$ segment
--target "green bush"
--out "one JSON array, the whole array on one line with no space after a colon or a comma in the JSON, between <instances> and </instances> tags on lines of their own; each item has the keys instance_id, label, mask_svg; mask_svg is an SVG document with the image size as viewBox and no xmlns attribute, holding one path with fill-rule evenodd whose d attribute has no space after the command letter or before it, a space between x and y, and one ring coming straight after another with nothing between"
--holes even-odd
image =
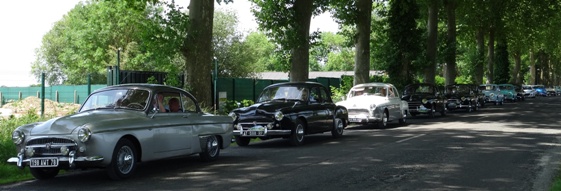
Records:
<instances>
[{"instance_id":1,"label":"green bush","mask_svg":"<svg viewBox=\"0 0 561 191\"><path fill-rule=\"evenodd\" d=\"M226 115L232 111L233 110L239 107L247 107L253 105L255 101L251 100L241 100L243 101L238 102L234 100L228 100L223 104L221 104L221 109L220 114L225 115ZM239 106L238 105L239 102Z\"/></svg>"}]
</instances>

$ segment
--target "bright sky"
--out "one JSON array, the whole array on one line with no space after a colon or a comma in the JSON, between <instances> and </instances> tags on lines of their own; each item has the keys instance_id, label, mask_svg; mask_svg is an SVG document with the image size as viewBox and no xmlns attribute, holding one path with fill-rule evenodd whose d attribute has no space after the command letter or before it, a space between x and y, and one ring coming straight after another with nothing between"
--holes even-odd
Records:
<instances>
[{"instance_id":1,"label":"bright sky","mask_svg":"<svg viewBox=\"0 0 561 191\"><path fill-rule=\"evenodd\" d=\"M35 59L35 49L40 48L43 35L51 29L55 22L59 20L81 0L10 0L0 2L0 24L3 28L0 32L0 86L16 87L14 86L26 87L32 84L38 84L39 79L35 79L31 74L31 64ZM236 11L238 15L240 31L256 30L257 25L253 16L250 11L251 3L247 0L235 0L234 3L217 5L214 7L220 9L232 9ZM313 19L310 29L314 32L317 28L323 31L337 32L338 26L331 18L329 14L323 14ZM176 2L184 7L187 7L189 0L176 0Z\"/></svg>"}]
</instances>

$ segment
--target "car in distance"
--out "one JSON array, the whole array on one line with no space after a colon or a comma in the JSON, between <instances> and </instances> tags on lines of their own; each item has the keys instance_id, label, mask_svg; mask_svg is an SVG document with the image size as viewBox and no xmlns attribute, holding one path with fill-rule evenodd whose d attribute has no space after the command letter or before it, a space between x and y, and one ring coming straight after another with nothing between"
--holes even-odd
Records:
<instances>
[{"instance_id":1,"label":"car in distance","mask_svg":"<svg viewBox=\"0 0 561 191\"><path fill-rule=\"evenodd\" d=\"M330 95L328 89L319 83L313 82L286 82L270 85L265 87L254 105L247 107L234 109L229 115L234 119L234 131L235 142L240 146L247 146L251 139L257 138L264 140L275 138L287 138L292 146L303 145L306 135L327 132L331 132L333 137L339 137L343 135L343 130L347 126L348 116L347 109L341 106L337 106L332 100Z\"/></svg>"},{"instance_id":2,"label":"car in distance","mask_svg":"<svg viewBox=\"0 0 561 191\"><path fill-rule=\"evenodd\" d=\"M421 114L427 114L431 118L435 116L435 113L440 113L441 116L445 116L447 112L447 100L444 96L440 89L435 85L430 83L417 83L405 86L401 99L408 102L409 113L413 116Z\"/></svg>"},{"instance_id":3,"label":"car in distance","mask_svg":"<svg viewBox=\"0 0 561 191\"><path fill-rule=\"evenodd\" d=\"M17 157L8 158L8 163L14 163L21 168L28 166L32 175L37 179L47 179L55 177L61 169L105 168L110 178L115 179L122 179L130 177L134 173L138 163L160 159L194 154L198 154L202 160L209 161L214 160L219 156L220 150L230 145L233 133L232 119L227 116L217 116L202 112L196 99L189 92L169 86L150 84L127 84L105 87L90 94L77 112L67 116L51 119L45 122L29 124L16 128L13 132L12 137L17 149ZM168 100L174 100L177 105L177 111L166 111L165 106Z\"/></svg>"},{"instance_id":4,"label":"car in distance","mask_svg":"<svg viewBox=\"0 0 561 191\"><path fill-rule=\"evenodd\" d=\"M505 101L516 102L517 100L517 93L515 89L515 86L511 84L498 84L499 88L501 92L504 96Z\"/></svg>"},{"instance_id":5,"label":"car in distance","mask_svg":"<svg viewBox=\"0 0 561 191\"><path fill-rule=\"evenodd\" d=\"M450 110L464 109L468 112L477 111L480 106L479 100L479 96L477 93L477 89L472 86L474 85L466 84L455 84L446 86L445 96L448 100L447 101L447 109Z\"/></svg>"},{"instance_id":6,"label":"car in distance","mask_svg":"<svg viewBox=\"0 0 561 191\"><path fill-rule=\"evenodd\" d=\"M519 101L525 101L526 96L523 87L522 89L522 85L514 85L515 87L515 92L518 94L516 94L518 102Z\"/></svg>"},{"instance_id":7,"label":"car in distance","mask_svg":"<svg viewBox=\"0 0 561 191\"><path fill-rule=\"evenodd\" d=\"M528 98L536 98L537 93L535 89L532 85L522 85L522 88L524 92L524 96Z\"/></svg>"},{"instance_id":8,"label":"car in distance","mask_svg":"<svg viewBox=\"0 0 561 191\"><path fill-rule=\"evenodd\" d=\"M388 122L397 121L402 125L406 123L408 111L408 102L400 99L399 93L393 85L388 83L367 83L356 85L350 89L346 96L345 100L335 104L345 107L348 112L348 121L351 123L361 123L365 124L370 123L376 123L379 128L385 128L388 126Z\"/></svg>"},{"instance_id":9,"label":"car in distance","mask_svg":"<svg viewBox=\"0 0 561 191\"><path fill-rule=\"evenodd\" d=\"M538 96L542 96L544 97L548 96L548 94L546 88L542 85L533 85L533 87L536 91L536 95Z\"/></svg>"},{"instance_id":10,"label":"car in distance","mask_svg":"<svg viewBox=\"0 0 561 191\"><path fill-rule=\"evenodd\" d=\"M492 103L495 105L503 105L504 101L504 96L501 92L499 86L496 84L481 84L479 87L480 90L484 93L485 97L485 102L488 103Z\"/></svg>"}]
</instances>

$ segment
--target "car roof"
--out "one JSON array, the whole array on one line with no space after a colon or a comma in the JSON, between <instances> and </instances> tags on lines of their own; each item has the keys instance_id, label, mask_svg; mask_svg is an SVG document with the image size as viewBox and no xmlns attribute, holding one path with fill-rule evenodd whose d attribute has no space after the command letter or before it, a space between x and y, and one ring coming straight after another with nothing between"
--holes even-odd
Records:
<instances>
[{"instance_id":1,"label":"car roof","mask_svg":"<svg viewBox=\"0 0 561 191\"><path fill-rule=\"evenodd\" d=\"M283 82L281 83L272 84L266 87L266 88L280 86L300 86L313 87L317 86L326 87L320 83L316 82Z\"/></svg>"},{"instance_id":2,"label":"car roof","mask_svg":"<svg viewBox=\"0 0 561 191\"><path fill-rule=\"evenodd\" d=\"M97 90L93 92L96 92L110 90L114 89L131 88L144 89L146 90L159 92L160 91L168 91L172 90L185 92L185 90L178 88L170 86L158 84L135 83L129 83L131 84L124 84L109 86Z\"/></svg>"},{"instance_id":3,"label":"car roof","mask_svg":"<svg viewBox=\"0 0 561 191\"><path fill-rule=\"evenodd\" d=\"M373 86L380 86L389 87L393 87L393 85L388 83L373 82L371 83L365 83L356 85L351 88L352 89L364 87Z\"/></svg>"}]
</instances>

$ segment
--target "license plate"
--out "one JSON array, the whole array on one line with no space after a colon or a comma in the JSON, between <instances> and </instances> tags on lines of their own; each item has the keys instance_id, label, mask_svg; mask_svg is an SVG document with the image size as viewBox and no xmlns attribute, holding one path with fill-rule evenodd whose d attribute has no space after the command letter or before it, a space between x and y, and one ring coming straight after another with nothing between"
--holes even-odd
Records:
<instances>
[{"instance_id":1,"label":"license plate","mask_svg":"<svg viewBox=\"0 0 561 191\"><path fill-rule=\"evenodd\" d=\"M349 121L352 122L360 122L363 120L359 118L349 118Z\"/></svg>"},{"instance_id":2,"label":"license plate","mask_svg":"<svg viewBox=\"0 0 561 191\"><path fill-rule=\"evenodd\" d=\"M257 126L253 127L247 130L244 135L249 136L263 136L264 134L264 132L265 128L261 126Z\"/></svg>"},{"instance_id":3,"label":"license plate","mask_svg":"<svg viewBox=\"0 0 561 191\"><path fill-rule=\"evenodd\" d=\"M57 167L58 165L58 158L40 158L38 159L31 159L30 162L30 167Z\"/></svg>"}]
</instances>

